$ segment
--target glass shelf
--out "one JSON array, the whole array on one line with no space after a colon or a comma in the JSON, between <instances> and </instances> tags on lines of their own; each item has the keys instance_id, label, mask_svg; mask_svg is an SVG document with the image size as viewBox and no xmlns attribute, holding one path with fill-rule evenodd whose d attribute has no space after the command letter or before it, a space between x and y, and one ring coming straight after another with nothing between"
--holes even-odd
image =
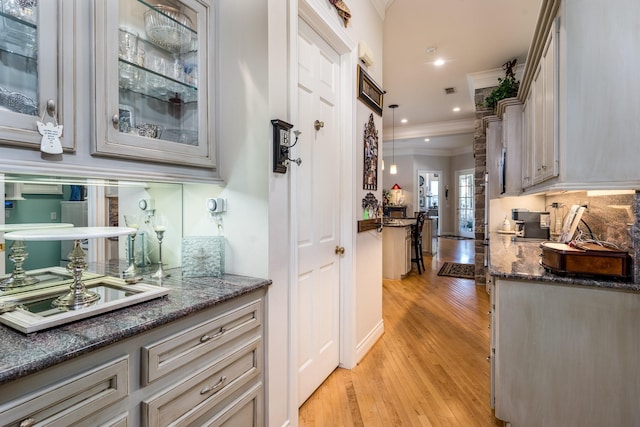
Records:
<instances>
[{"instance_id":1,"label":"glass shelf","mask_svg":"<svg viewBox=\"0 0 640 427\"><path fill-rule=\"evenodd\" d=\"M120 58L119 61L119 85L121 89L128 90L166 102L176 104L196 102L198 94L196 86L182 82Z\"/></svg>"},{"instance_id":2,"label":"glass shelf","mask_svg":"<svg viewBox=\"0 0 640 427\"><path fill-rule=\"evenodd\" d=\"M0 11L0 50L13 54L17 54L26 58L36 60L37 58L37 27L33 24L24 20Z\"/></svg>"},{"instance_id":3,"label":"glass shelf","mask_svg":"<svg viewBox=\"0 0 640 427\"><path fill-rule=\"evenodd\" d=\"M185 25L175 19L171 16L165 13L159 9L155 6L143 0L137 0L139 3L156 12L160 14L179 26L192 33L193 36L197 36L197 31L188 26Z\"/></svg>"},{"instance_id":4,"label":"glass shelf","mask_svg":"<svg viewBox=\"0 0 640 427\"><path fill-rule=\"evenodd\" d=\"M147 41L172 53L177 54L187 52L194 49L197 44L197 31L192 28L193 22L191 18L180 9L171 6L155 4L157 5L152 5L142 0L137 1L146 8L143 16L144 20L146 39Z\"/></svg>"}]
</instances>

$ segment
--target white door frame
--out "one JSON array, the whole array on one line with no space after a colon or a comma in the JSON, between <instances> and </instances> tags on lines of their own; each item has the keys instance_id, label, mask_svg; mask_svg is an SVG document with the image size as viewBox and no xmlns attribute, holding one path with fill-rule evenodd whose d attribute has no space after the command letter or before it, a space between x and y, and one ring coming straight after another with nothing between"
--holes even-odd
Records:
<instances>
[{"instance_id":1,"label":"white door frame","mask_svg":"<svg viewBox=\"0 0 640 427\"><path fill-rule=\"evenodd\" d=\"M341 162L340 169L342 188L335 190L341 202L340 227L340 243L346 250L340 262L340 366L350 369L356 365L355 320L355 237L353 222L355 201L355 150L353 142L356 138L355 116L356 111L353 90L356 86L355 71L357 60L356 44L340 25L340 20L334 12L333 7L319 0L290 0L289 32L290 71L289 116L294 127L297 119L298 56L297 52L298 18L302 18L340 55L341 83L339 99L341 115L346 119L341 122ZM298 270L297 241L296 190L297 184L296 165L289 167L290 179L290 220L289 304L289 422L293 427L298 423L298 329L295 321L298 317L298 292L296 279Z\"/></svg>"},{"instance_id":2,"label":"white door frame","mask_svg":"<svg viewBox=\"0 0 640 427\"><path fill-rule=\"evenodd\" d=\"M416 179L414 188L419 188L419 175L424 174L437 173L439 177L438 188L438 216L437 227L433 231L436 235L440 235L440 227L442 223L442 217L443 207L442 200L444 189L443 170L423 169L418 169L416 172ZM417 208L414 209L414 211L420 210L419 199L419 191L415 191L415 195L414 204ZM426 208L428 211L428 206Z\"/></svg>"},{"instance_id":3,"label":"white door frame","mask_svg":"<svg viewBox=\"0 0 640 427\"><path fill-rule=\"evenodd\" d=\"M465 169L461 170L455 170L455 175L455 235L458 235L458 233L463 237L473 238L475 231L475 219L474 222L473 231L469 232L462 232L460 226L460 208L459 204L460 196L459 177L462 175L472 174L473 175L475 171L474 169ZM472 184L474 187L474 194L475 192L475 183L472 179ZM473 203L475 207L475 199L473 199ZM474 219L475 217L475 210L471 210L474 212Z\"/></svg>"}]
</instances>

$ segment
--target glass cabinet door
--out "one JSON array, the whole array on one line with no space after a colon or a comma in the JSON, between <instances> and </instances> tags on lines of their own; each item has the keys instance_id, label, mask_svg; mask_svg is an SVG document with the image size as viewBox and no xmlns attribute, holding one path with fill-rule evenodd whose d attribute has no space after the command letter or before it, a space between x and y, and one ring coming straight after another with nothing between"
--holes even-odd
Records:
<instances>
[{"instance_id":1,"label":"glass cabinet door","mask_svg":"<svg viewBox=\"0 0 640 427\"><path fill-rule=\"evenodd\" d=\"M194 0L152 0L152 3L141 0L96 1L96 139L94 154L107 156L211 168L215 167L213 122L214 114L213 73L214 53L213 48L214 20L213 7L209 2Z\"/></svg>"},{"instance_id":2,"label":"glass cabinet door","mask_svg":"<svg viewBox=\"0 0 640 427\"><path fill-rule=\"evenodd\" d=\"M65 24L73 19L73 5L68 2L28 0L0 0L0 144L23 146L39 149L42 138L38 131L37 122L60 124L64 127L72 126L68 134L63 131L61 142L64 149L68 151L75 148L72 122L65 123L63 115L63 106L70 107L72 96L64 103L65 85L68 93L73 90L73 84L68 84L73 78L74 70L68 69L66 74L61 71L63 62L72 63L67 55L73 55L73 49L65 49L73 37L73 25L67 25L67 31L60 31ZM65 116L72 120L73 113L69 113Z\"/></svg>"}]
</instances>

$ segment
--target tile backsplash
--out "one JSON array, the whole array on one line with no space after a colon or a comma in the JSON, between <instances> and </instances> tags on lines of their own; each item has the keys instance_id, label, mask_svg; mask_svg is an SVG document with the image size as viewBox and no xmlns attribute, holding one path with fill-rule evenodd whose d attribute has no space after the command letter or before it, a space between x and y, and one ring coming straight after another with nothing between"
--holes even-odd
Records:
<instances>
[{"instance_id":1,"label":"tile backsplash","mask_svg":"<svg viewBox=\"0 0 640 427\"><path fill-rule=\"evenodd\" d=\"M633 251L632 227L636 220L634 209L636 198L635 194L592 195L588 192L572 192L553 196L547 196L546 202L547 210L551 213L552 231L557 234L557 223L555 215L557 210L558 216L564 217L572 205L586 205L587 208L582 217L582 221L577 229L586 234L591 232L596 239L616 244L621 250ZM554 203L558 203L560 207L556 209L550 206Z\"/></svg>"},{"instance_id":2,"label":"tile backsplash","mask_svg":"<svg viewBox=\"0 0 640 427\"><path fill-rule=\"evenodd\" d=\"M588 233L590 229L596 239L615 244L622 250L628 251L634 260L633 278L636 283L640 283L640 235L638 223L640 208L640 193L636 192L632 194L616 194L598 195L605 193L591 192L570 192L546 197L547 210L551 213L552 232L556 232L557 225L555 216L556 210L559 216L563 217L573 205L587 205L588 207L582 218L584 222L579 225L578 229L584 233ZM554 203L559 203L560 207L556 209L550 206Z\"/></svg>"}]
</instances>

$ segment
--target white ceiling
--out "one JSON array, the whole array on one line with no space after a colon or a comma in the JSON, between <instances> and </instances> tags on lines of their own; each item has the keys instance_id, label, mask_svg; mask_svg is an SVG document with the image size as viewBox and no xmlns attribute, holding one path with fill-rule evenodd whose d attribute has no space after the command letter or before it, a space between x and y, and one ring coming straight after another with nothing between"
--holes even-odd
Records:
<instances>
[{"instance_id":1,"label":"white ceiling","mask_svg":"<svg viewBox=\"0 0 640 427\"><path fill-rule=\"evenodd\" d=\"M393 0L385 12L383 45L383 87L385 91L383 116L384 128L384 151L391 150L392 132L395 134L395 154L409 151L454 154L471 150L475 107L472 95L474 86L478 88L498 85L497 78L505 76L501 65L515 57L520 65L524 65L542 0ZM387 107L392 104L400 105L395 112L395 132L392 128L392 110ZM456 94L446 95L444 88L455 87ZM439 58L445 59L445 65L438 67L433 62ZM436 53L427 53L429 47L436 47ZM453 113L453 107L459 107L461 111ZM403 118L409 121L405 124L400 123Z\"/></svg>"}]
</instances>

